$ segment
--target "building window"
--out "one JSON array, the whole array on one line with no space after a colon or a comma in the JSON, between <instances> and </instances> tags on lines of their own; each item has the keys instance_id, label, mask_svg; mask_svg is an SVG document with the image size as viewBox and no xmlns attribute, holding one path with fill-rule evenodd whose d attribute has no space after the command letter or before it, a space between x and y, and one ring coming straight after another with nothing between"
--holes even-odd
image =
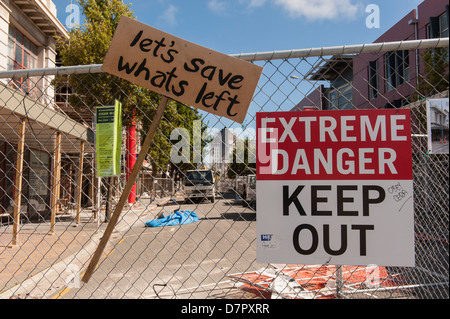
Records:
<instances>
[{"instance_id":1,"label":"building window","mask_svg":"<svg viewBox=\"0 0 450 319\"><path fill-rule=\"evenodd\" d=\"M45 152L30 150L30 159L28 163L28 194L27 198L30 205L39 205L43 206L47 203L49 190L49 183L50 161L50 155ZM45 210L43 209L38 209L38 207L32 207L36 210Z\"/></svg>"},{"instance_id":2,"label":"building window","mask_svg":"<svg viewBox=\"0 0 450 319\"><path fill-rule=\"evenodd\" d=\"M352 87L351 83L347 83L349 84L346 84L336 88L332 88L329 92L329 109L337 109L341 110L346 109L351 109L353 108L352 99Z\"/></svg>"},{"instance_id":3,"label":"building window","mask_svg":"<svg viewBox=\"0 0 450 319\"><path fill-rule=\"evenodd\" d=\"M429 39L436 38L442 38L449 37L449 26L447 12L437 17L431 17L430 22L427 26L427 36ZM443 61L449 62L449 47L445 47L437 51ZM435 54L436 49L431 51Z\"/></svg>"},{"instance_id":4,"label":"building window","mask_svg":"<svg viewBox=\"0 0 450 319\"><path fill-rule=\"evenodd\" d=\"M449 37L449 28L447 14L446 12L438 17L432 17L430 18L430 22L427 26L427 37L431 39L432 38L442 38Z\"/></svg>"},{"instance_id":5,"label":"building window","mask_svg":"<svg viewBox=\"0 0 450 319\"><path fill-rule=\"evenodd\" d=\"M378 61L371 61L370 60L368 69L369 81L369 97L370 99L374 99L379 96L378 95L379 91L378 68Z\"/></svg>"},{"instance_id":6,"label":"building window","mask_svg":"<svg viewBox=\"0 0 450 319\"><path fill-rule=\"evenodd\" d=\"M7 69L10 70L32 69L37 67L37 57L38 53L37 46L35 45L20 32L10 24L9 28L8 45ZM34 79L26 78L19 78L11 81L11 86L21 90L25 93L29 93L33 99L36 97L36 82Z\"/></svg>"},{"instance_id":7,"label":"building window","mask_svg":"<svg viewBox=\"0 0 450 319\"><path fill-rule=\"evenodd\" d=\"M449 37L449 26L448 22L449 20L447 16L447 13L445 13L439 17L439 21L440 27L439 26L440 32L440 37L445 38L445 37Z\"/></svg>"},{"instance_id":8,"label":"building window","mask_svg":"<svg viewBox=\"0 0 450 319\"><path fill-rule=\"evenodd\" d=\"M402 108L411 104L411 102L409 98L400 98L402 99L397 99L386 103L385 108L387 109L391 109Z\"/></svg>"},{"instance_id":9,"label":"building window","mask_svg":"<svg viewBox=\"0 0 450 319\"><path fill-rule=\"evenodd\" d=\"M72 91L71 87L66 84L67 85L57 87L56 89L55 96L55 100L57 103L68 104L69 104L69 98L73 92Z\"/></svg>"},{"instance_id":10,"label":"building window","mask_svg":"<svg viewBox=\"0 0 450 319\"><path fill-rule=\"evenodd\" d=\"M391 91L391 90L400 86L404 83L410 81L409 62L409 51L405 50L400 51L395 51L386 53L385 57L385 61L386 91Z\"/></svg>"}]
</instances>

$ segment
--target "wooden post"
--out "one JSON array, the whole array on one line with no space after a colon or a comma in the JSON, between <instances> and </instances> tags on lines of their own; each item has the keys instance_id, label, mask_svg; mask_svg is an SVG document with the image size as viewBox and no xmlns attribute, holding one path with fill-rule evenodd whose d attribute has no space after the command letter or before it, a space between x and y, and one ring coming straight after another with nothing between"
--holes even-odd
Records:
<instances>
[{"instance_id":1,"label":"wooden post","mask_svg":"<svg viewBox=\"0 0 450 319\"><path fill-rule=\"evenodd\" d=\"M95 155L94 157L91 153L92 156L88 157L90 158L90 170L89 189L89 202L93 210L95 205L94 198L94 191L95 173L95 167L94 169L95 161Z\"/></svg>"},{"instance_id":2,"label":"wooden post","mask_svg":"<svg viewBox=\"0 0 450 319\"><path fill-rule=\"evenodd\" d=\"M91 208L92 213L95 218L96 214L95 212L96 210L96 180L97 182L96 173L95 154L92 156L90 156L91 161L90 164L90 169L91 173L89 181L89 197ZM93 220L96 221L96 219Z\"/></svg>"},{"instance_id":3,"label":"wooden post","mask_svg":"<svg viewBox=\"0 0 450 319\"><path fill-rule=\"evenodd\" d=\"M14 210L13 221L12 244L13 246L18 245L19 241L20 212L21 210L22 185L24 153L25 131L25 119L21 117L19 128L19 137L17 150L16 165L15 171L14 192Z\"/></svg>"},{"instance_id":4,"label":"wooden post","mask_svg":"<svg viewBox=\"0 0 450 319\"><path fill-rule=\"evenodd\" d=\"M58 211L59 192L58 190L60 186L61 159L61 133L56 131L55 142L55 147L53 165L52 191L51 198L51 221L50 234L54 233L56 221L56 215Z\"/></svg>"},{"instance_id":5,"label":"wooden post","mask_svg":"<svg viewBox=\"0 0 450 319\"><path fill-rule=\"evenodd\" d=\"M149 130L145 139L138 157L117 205L99 244L90 262L82 279L83 282L87 283L96 267L99 260L114 229L133 186L147 154L153 140L153 137L157 129L164 112L166 106L169 100L166 96L162 96L156 113L150 126Z\"/></svg>"},{"instance_id":6,"label":"wooden post","mask_svg":"<svg viewBox=\"0 0 450 319\"><path fill-rule=\"evenodd\" d=\"M96 223L98 220L98 216L100 209L99 194L100 190L99 183L100 179L97 175L97 170L96 155L94 155L93 160L92 181L92 207L93 219Z\"/></svg>"},{"instance_id":7,"label":"wooden post","mask_svg":"<svg viewBox=\"0 0 450 319\"><path fill-rule=\"evenodd\" d=\"M79 163L78 174L78 178L76 192L76 210L77 208L76 217L76 224L77 226L80 222L81 205L82 191L83 170L84 154L85 142L81 140L80 147Z\"/></svg>"}]
</instances>

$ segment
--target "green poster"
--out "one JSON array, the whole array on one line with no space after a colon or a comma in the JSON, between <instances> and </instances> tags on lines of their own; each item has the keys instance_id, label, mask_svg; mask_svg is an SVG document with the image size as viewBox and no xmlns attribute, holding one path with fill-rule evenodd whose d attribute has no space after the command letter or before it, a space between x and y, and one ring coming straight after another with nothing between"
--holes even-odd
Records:
<instances>
[{"instance_id":1,"label":"green poster","mask_svg":"<svg viewBox=\"0 0 450 319\"><path fill-rule=\"evenodd\" d=\"M121 161L121 145L122 141L121 137L122 127L122 105L120 102L116 101L114 106L96 107L96 152L97 172L97 176L101 177L114 176L120 175Z\"/></svg>"}]
</instances>

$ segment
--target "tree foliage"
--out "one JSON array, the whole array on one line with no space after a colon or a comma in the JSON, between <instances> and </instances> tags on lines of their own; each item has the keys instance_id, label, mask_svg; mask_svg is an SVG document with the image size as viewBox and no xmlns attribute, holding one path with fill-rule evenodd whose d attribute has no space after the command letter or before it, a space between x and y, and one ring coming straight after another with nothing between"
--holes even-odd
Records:
<instances>
[{"instance_id":1,"label":"tree foliage","mask_svg":"<svg viewBox=\"0 0 450 319\"><path fill-rule=\"evenodd\" d=\"M418 98L426 98L442 92L448 90L449 62L448 60L449 56L448 48L434 48L432 49L428 49L423 52L422 57L424 64L424 75L420 74L419 76L417 92Z\"/></svg>"},{"instance_id":2,"label":"tree foliage","mask_svg":"<svg viewBox=\"0 0 450 319\"><path fill-rule=\"evenodd\" d=\"M245 137L243 145L243 152L235 147L233 151L232 162L228 166L227 177L233 179L239 176L245 176L250 174L254 174L256 170L256 163L249 163L249 152L254 154L256 152L255 145L250 145L248 137ZM243 154L244 158L239 158L239 154Z\"/></svg>"},{"instance_id":3,"label":"tree foliage","mask_svg":"<svg viewBox=\"0 0 450 319\"><path fill-rule=\"evenodd\" d=\"M107 105L113 105L116 99L122 103L123 113L123 122L125 126L131 125L133 121L142 123L142 142L156 111L160 96L156 93L127 81L106 73L71 75L68 79L74 94L69 97L70 104L79 112L94 111L96 106ZM57 46L58 53L63 66L102 64L107 53L116 28L122 15L135 18L130 5L126 5L120 0L78 0L85 18L83 25L73 28L69 32L69 40L59 39ZM176 127L192 128L192 122L197 119L201 119L199 112L176 101L170 101L166 109L162 120L154 137L153 144L149 152L154 174L165 170L170 160L170 131Z\"/></svg>"},{"instance_id":4,"label":"tree foliage","mask_svg":"<svg viewBox=\"0 0 450 319\"><path fill-rule=\"evenodd\" d=\"M122 15L134 18L131 8L119 0L79 0L85 20L83 25L73 28L69 32L69 40L59 39L56 47L63 66L81 65L102 64L107 53L113 36ZM152 115L152 110L158 99L158 95L148 90L141 88L134 84L106 73L71 75L68 80L75 94L70 95L70 103L77 111L94 110L96 106L105 105L112 105L116 99L122 102L124 115L123 121L125 125L130 125L133 113L137 121L146 115Z\"/></svg>"},{"instance_id":5,"label":"tree foliage","mask_svg":"<svg viewBox=\"0 0 450 319\"><path fill-rule=\"evenodd\" d=\"M421 56L424 66L424 72L418 75L418 85L415 92L412 95L411 102L423 101L419 104L412 109L412 116L415 120L418 134L427 134L427 113L425 100L433 96L443 92L449 89L448 85L449 77L449 61L448 63L449 53L448 48L434 48L430 49L427 49L422 52Z\"/></svg>"}]
</instances>

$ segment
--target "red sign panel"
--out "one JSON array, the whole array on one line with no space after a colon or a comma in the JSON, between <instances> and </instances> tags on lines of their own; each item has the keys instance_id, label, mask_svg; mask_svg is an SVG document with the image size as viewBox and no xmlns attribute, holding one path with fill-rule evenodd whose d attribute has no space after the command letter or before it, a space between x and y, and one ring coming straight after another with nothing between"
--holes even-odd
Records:
<instances>
[{"instance_id":1,"label":"red sign panel","mask_svg":"<svg viewBox=\"0 0 450 319\"><path fill-rule=\"evenodd\" d=\"M257 113L257 177L259 181L268 180L412 180L412 172L410 109L384 109L382 110L351 110L329 111L287 112Z\"/></svg>"}]
</instances>

